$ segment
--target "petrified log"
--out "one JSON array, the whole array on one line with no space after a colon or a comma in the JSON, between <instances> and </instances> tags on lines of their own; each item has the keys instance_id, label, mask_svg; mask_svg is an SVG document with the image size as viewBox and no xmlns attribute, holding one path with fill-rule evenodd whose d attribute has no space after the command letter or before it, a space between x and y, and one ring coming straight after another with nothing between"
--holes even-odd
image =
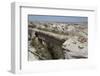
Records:
<instances>
[{"instance_id":1,"label":"petrified log","mask_svg":"<svg viewBox=\"0 0 100 76\"><path fill-rule=\"evenodd\" d=\"M36 38L39 40L36 40L35 39L35 42L33 41L32 40L33 43L31 44L34 44L37 49L37 53L43 55L46 59L50 59L50 58L53 59L65 59L64 53L62 49L62 44L67 38L67 36L63 35L56 34L51 32L44 31L36 29L31 29L34 31L35 31ZM39 48L38 50L39 46L41 46L40 50ZM38 43L35 43L36 41L38 41L36 42ZM51 54L51 58L50 56ZM49 55L49 58L48 57Z\"/></svg>"}]
</instances>

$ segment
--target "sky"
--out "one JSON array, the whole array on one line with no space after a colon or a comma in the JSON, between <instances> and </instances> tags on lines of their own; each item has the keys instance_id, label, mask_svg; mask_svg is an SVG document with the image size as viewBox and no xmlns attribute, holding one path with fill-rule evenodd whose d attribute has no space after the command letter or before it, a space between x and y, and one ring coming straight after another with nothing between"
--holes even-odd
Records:
<instances>
[{"instance_id":1,"label":"sky","mask_svg":"<svg viewBox=\"0 0 100 76\"><path fill-rule=\"evenodd\" d=\"M76 22L74 23L79 22L79 23L82 22L87 22L88 21L88 17L84 17L74 16L55 16L41 15L28 15L28 21L47 21L60 22L70 22L68 23L72 22Z\"/></svg>"}]
</instances>

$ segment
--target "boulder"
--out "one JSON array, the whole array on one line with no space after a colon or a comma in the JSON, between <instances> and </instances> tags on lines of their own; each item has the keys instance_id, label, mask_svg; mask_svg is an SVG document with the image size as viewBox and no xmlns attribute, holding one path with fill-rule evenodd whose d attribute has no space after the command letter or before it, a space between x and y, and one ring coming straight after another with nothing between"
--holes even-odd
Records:
<instances>
[{"instance_id":1,"label":"boulder","mask_svg":"<svg viewBox=\"0 0 100 76\"><path fill-rule=\"evenodd\" d=\"M69 59L74 58L87 58L88 56L88 49L87 45L88 45L87 41L85 41L85 38L81 43L81 39L80 42L78 39L80 38L76 36L77 37L74 37L70 38L63 43L62 47L64 50L65 54L65 58Z\"/></svg>"}]
</instances>

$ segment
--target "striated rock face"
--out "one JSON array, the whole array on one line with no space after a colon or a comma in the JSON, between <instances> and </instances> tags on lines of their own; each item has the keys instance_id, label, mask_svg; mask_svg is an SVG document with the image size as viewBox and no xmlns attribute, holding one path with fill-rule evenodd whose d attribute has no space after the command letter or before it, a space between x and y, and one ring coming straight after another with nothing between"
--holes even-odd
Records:
<instances>
[{"instance_id":1,"label":"striated rock face","mask_svg":"<svg viewBox=\"0 0 100 76\"><path fill-rule=\"evenodd\" d=\"M32 47L36 48L35 49L35 51L33 53L37 56L39 57L37 58L41 60L52 59L50 52L48 50L47 45L44 44L46 43L41 43L41 41L37 38L39 37L37 37L33 39L31 43ZM32 51L32 50L31 49L31 51Z\"/></svg>"}]
</instances>

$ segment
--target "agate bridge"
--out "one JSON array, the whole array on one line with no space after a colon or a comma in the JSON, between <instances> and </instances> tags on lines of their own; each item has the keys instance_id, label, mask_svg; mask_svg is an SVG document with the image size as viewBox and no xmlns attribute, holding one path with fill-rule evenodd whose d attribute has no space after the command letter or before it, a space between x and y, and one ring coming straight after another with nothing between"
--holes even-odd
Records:
<instances>
[{"instance_id":1,"label":"agate bridge","mask_svg":"<svg viewBox=\"0 0 100 76\"><path fill-rule=\"evenodd\" d=\"M64 52L63 51L62 44L69 38L65 35L58 34L51 32L42 30L33 28L30 28L28 29L34 32L35 32L36 37L38 37L38 38L41 43L43 42L47 43L45 44L48 45L49 50L51 53L54 59L65 59Z\"/></svg>"}]
</instances>

